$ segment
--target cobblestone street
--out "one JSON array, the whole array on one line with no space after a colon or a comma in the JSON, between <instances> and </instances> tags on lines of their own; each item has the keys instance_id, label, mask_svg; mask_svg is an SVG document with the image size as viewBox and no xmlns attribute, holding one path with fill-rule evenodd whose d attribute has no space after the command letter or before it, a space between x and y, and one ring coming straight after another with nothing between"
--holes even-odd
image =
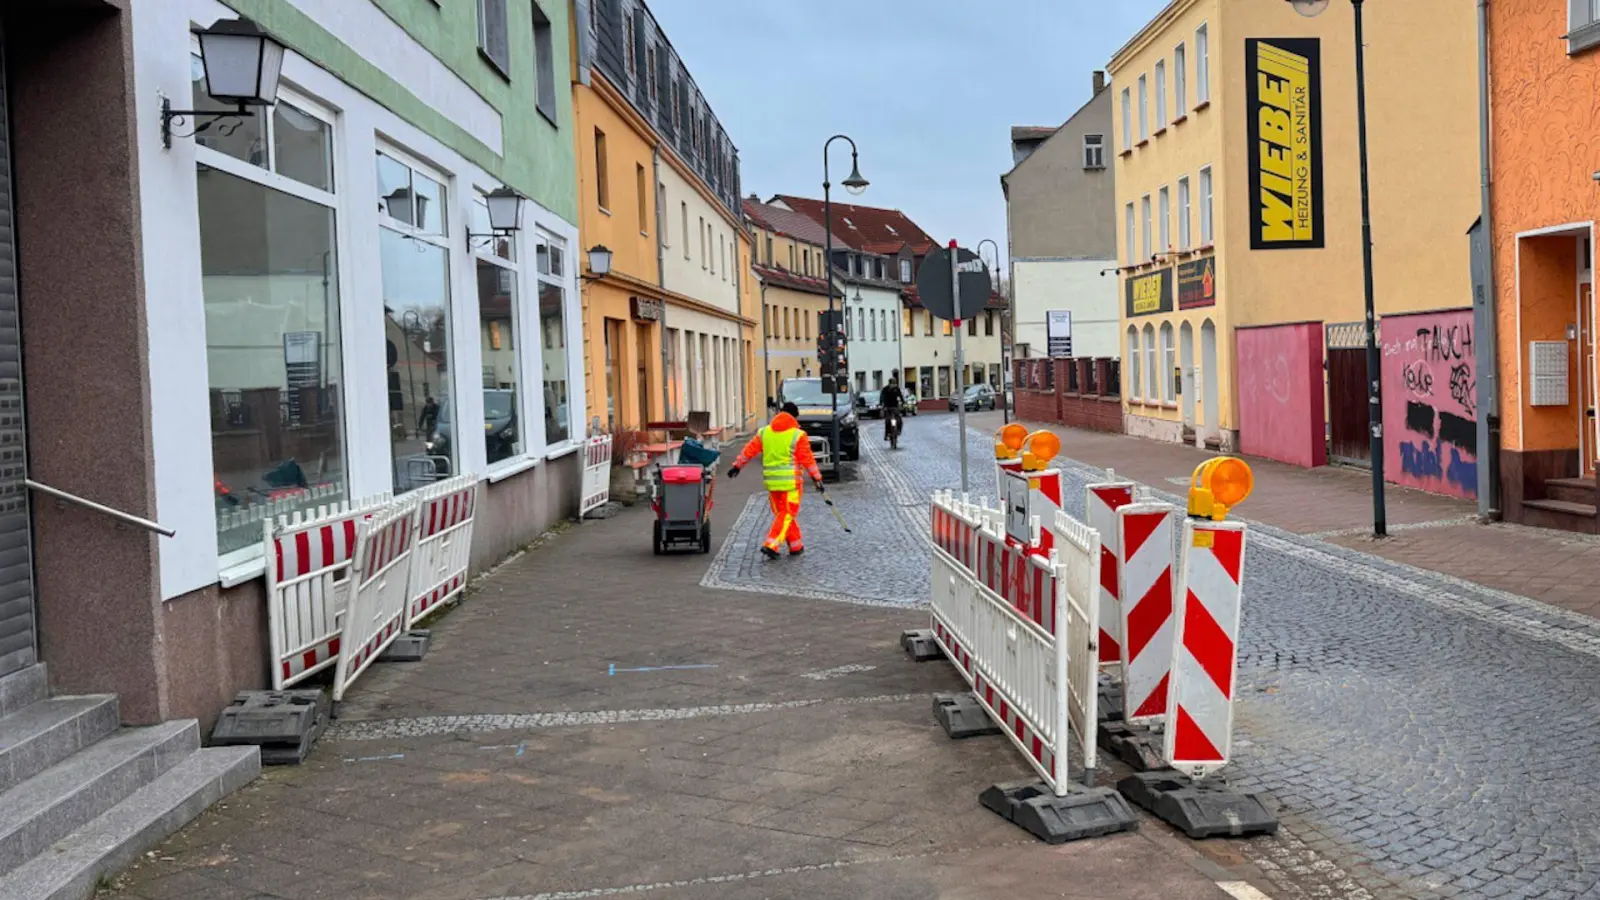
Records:
<instances>
[{"instance_id":1,"label":"cobblestone street","mask_svg":"<svg viewBox=\"0 0 1600 900\"><path fill-rule=\"evenodd\" d=\"M523 900L641 895L665 898L993 898L1024 888L1030 897L1578 898L1600 896L1600 792L1580 776L1596 764L1600 624L1591 618L1267 525L1254 525L1247 557L1234 782L1270 793L1282 807L1283 831L1269 838L1191 843L1151 818L1134 834L1047 848L976 805L979 790L1027 771L1002 738L949 742L929 715L927 694L961 685L946 663L911 664L895 643L900 630L927 622L927 494L960 482L954 416L911 418L900 452L884 449L875 422L864 425L862 464L829 492L854 533L846 534L811 493L802 508L807 554L766 564L754 552L768 521L756 479L720 480L715 555L652 559L641 509L558 536L479 582L467 602L435 625L435 647L422 664L379 666L358 688L306 766L274 770L151 855L110 896L146 899L359 897ZM974 493L993 493L987 417L977 417L970 440ZM1076 499L1097 469L1066 460L1069 496ZM1268 485L1239 512L1274 503Z\"/></svg>"}]
</instances>

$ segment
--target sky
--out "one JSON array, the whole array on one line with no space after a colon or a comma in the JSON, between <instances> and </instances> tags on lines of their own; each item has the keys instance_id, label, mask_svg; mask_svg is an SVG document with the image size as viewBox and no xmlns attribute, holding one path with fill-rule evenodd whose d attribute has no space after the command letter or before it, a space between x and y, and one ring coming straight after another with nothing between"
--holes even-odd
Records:
<instances>
[{"instance_id":1,"label":"sky","mask_svg":"<svg viewBox=\"0 0 1600 900\"><path fill-rule=\"evenodd\" d=\"M1012 125L1060 125L1090 98L1092 74L1166 5L1165 0L650 0L648 4L740 153L744 194L821 196L823 142L834 133L847 133L859 146L861 172L871 183L860 204L900 209L938 241L955 239L968 248L989 237L1006 249L1005 205L998 178L1012 167L1008 132ZM835 200L851 201L837 185L849 172L848 144L838 140L831 150Z\"/></svg>"}]
</instances>

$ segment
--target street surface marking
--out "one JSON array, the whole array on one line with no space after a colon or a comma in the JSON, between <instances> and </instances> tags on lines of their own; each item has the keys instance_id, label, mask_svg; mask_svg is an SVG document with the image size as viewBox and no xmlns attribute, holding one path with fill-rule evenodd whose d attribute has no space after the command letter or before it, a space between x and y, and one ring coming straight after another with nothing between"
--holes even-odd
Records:
<instances>
[{"instance_id":1,"label":"street surface marking","mask_svg":"<svg viewBox=\"0 0 1600 900\"><path fill-rule=\"evenodd\" d=\"M343 762L348 763L359 763L385 761L404 759L404 753L397 753L388 755L379 756L361 757L357 758L353 757L344 758Z\"/></svg>"},{"instance_id":2,"label":"street surface marking","mask_svg":"<svg viewBox=\"0 0 1600 900\"><path fill-rule=\"evenodd\" d=\"M1218 882L1218 887L1237 900L1272 900L1269 896L1245 882L1238 881Z\"/></svg>"},{"instance_id":3,"label":"street surface marking","mask_svg":"<svg viewBox=\"0 0 1600 900\"><path fill-rule=\"evenodd\" d=\"M851 674L873 671L878 667L874 665L851 664L825 670L806 673L800 677L816 681L823 681L847 676Z\"/></svg>"},{"instance_id":4,"label":"street surface marking","mask_svg":"<svg viewBox=\"0 0 1600 900\"><path fill-rule=\"evenodd\" d=\"M717 668L717 664L679 665L660 666L652 667L618 668L614 663L609 665L608 676L614 676L619 673L641 673L665 671L711 669Z\"/></svg>"},{"instance_id":5,"label":"street surface marking","mask_svg":"<svg viewBox=\"0 0 1600 900\"><path fill-rule=\"evenodd\" d=\"M407 737L419 737L465 733L475 733L681 720L709 717L753 714L826 705L864 705L901 702L926 698L926 693L881 695L857 698L817 699L695 707L515 714L483 714L403 718L339 724L329 730L325 739L335 741L368 741Z\"/></svg>"}]
</instances>

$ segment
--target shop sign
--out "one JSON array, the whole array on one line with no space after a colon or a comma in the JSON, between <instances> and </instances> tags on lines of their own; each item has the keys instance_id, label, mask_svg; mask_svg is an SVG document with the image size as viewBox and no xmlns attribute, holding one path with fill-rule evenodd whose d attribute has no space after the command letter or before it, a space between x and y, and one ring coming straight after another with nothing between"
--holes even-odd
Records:
<instances>
[{"instance_id":1,"label":"shop sign","mask_svg":"<svg viewBox=\"0 0 1600 900\"><path fill-rule=\"evenodd\" d=\"M663 318L664 308L664 302L658 299L634 296L632 300L632 315L635 320L642 322L658 322Z\"/></svg>"},{"instance_id":2,"label":"shop sign","mask_svg":"<svg viewBox=\"0 0 1600 900\"><path fill-rule=\"evenodd\" d=\"M1246 111L1248 150L1248 188L1251 200L1250 238L1252 250L1324 248L1324 219L1320 44L1316 38L1254 38L1246 40Z\"/></svg>"},{"instance_id":3,"label":"shop sign","mask_svg":"<svg viewBox=\"0 0 1600 900\"><path fill-rule=\"evenodd\" d=\"M1147 273L1131 276L1126 279L1125 285L1127 317L1173 312L1172 268L1162 268Z\"/></svg>"},{"instance_id":4,"label":"shop sign","mask_svg":"<svg viewBox=\"0 0 1600 900\"><path fill-rule=\"evenodd\" d=\"M1213 306L1216 302L1215 265L1215 257L1207 257L1179 264L1176 270L1178 305L1180 309L1188 309Z\"/></svg>"}]
</instances>

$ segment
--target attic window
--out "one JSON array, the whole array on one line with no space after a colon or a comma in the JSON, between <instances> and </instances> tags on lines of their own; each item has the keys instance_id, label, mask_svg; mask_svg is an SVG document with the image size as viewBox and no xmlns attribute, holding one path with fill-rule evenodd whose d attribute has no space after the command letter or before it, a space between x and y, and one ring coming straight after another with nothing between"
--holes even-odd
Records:
<instances>
[{"instance_id":1,"label":"attic window","mask_svg":"<svg viewBox=\"0 0 1600 900\"><path fill-rule=\"evenodd\" d=\"M898 233L895 228L891 225L886 224L885 227L888 232L893 235L898 236Z\"/></svg>"},{"instance_id":2,"label":"attic window","mask_svg":"<svg viewBox=\"0 0 1600 900\"><path fill-rule=\"evenodd\" d=\"M846 225L851 229L855 229L854 225L848 217L844 217L843 220Z\"/></svg>"}]
</instances>

